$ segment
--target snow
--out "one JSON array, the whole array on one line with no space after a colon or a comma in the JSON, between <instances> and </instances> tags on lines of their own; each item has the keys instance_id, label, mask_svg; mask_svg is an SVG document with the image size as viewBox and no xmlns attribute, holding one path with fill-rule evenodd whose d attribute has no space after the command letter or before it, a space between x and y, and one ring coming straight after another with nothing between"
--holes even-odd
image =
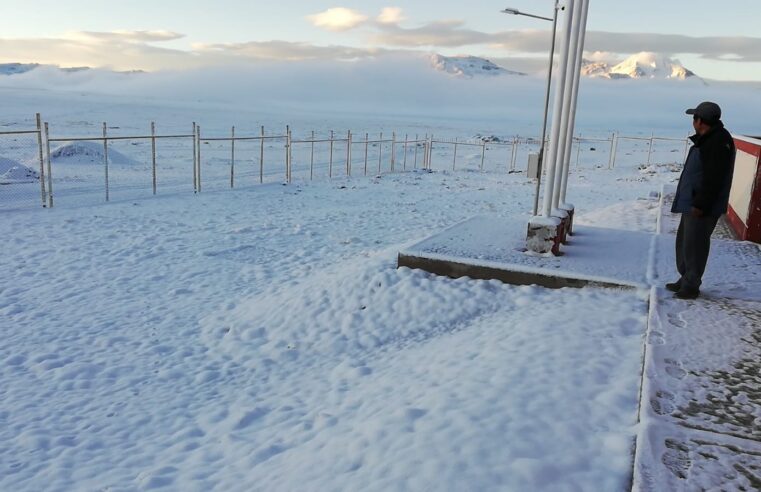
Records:
<instances>
[{"instance_id":1,"label":"snow","mask_svg":"<svg viewBox=\"0 0 761 492\"><path fill-rule=\"evenodd\" d=\"M469 78L481 76L512 75L527 75L523 73L508 70L495 64L489 60L473 56L446 56L438 54L432 54L430 57L430 64L435 70L459 77Z\"/></svg>"},{"instance_id":2,"label":"snow","mask_svg":"<svg viewBox=\"0 0 761 492\"><path fill-rule=\"evenodd\" d=\"M697 78L694 73L686 68L677 60L672 59L665 55L652 52L641 52L632 55L619 63L613 63L597 60L585 60L582 67L582 75L594 78L621 79L677 79L682 80L693 77Z\"/></svg>"},{"instance_id":3,"label":"snow","mask_svg":"<svg viewBox=\"0 0 761 492\"><path fill-rule=\"evenodd\" d=\"M396 253L475 215L529 221L534 182L501 167L479 172L480 153L463 156L456 172L444 170L444 149L434 156L434 172L413 171L308 181L302 172L293 184L243 182L234 190L212 185L199 195L188 189L164 189L153 198L125 193L111 203L77 202L64 185L79 176L80 192L101 193L102 146L71 144L53 158L59 169L72 168L54 182L61 204L50 210L3 211L0 235L6 239L0 271L0 443L0 490L295 490L625 490L631 482L642 364L651 289L546 289L464 279L454 280L396 267ZM615 226L611 239L648 238L662 219L650 193L679 178L670 153L641 170L642 150L634 147L609 171L606 157L572 170L568 188L581 232ZM241 117L250 128L258 127L250 112L208 102L187 104L35 90L3 89L14 97L3 122L15 126L42 104L57 132L95 135L104 119L128 132L144 131L157 114L160 128L186 129L197 113L204 113L204 127L220 132ZM505 135L504 124L402 120L413 129L434 127L438 134ZM128 144L108 151L116 173L138 167L145 179L146 148ZM301 113L299 129L314 124L323 132L337 121ZM188 178L179 158L162 169L167 180ZM366 128L398 128L401 120L350 120ZM651 243L627 244L651 263ZM652 283L653 273L638 271L634 284ZM121 184L150 190L134 176ZM709 276L727 263L709 263ZM267 128L283 126L273 118Z\"/></svg>"}]
</instances>

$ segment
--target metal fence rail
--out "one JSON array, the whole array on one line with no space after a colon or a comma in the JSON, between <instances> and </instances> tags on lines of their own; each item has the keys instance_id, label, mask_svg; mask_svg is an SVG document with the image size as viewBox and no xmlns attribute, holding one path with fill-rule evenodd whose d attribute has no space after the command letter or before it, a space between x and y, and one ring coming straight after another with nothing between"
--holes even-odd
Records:
<instances>
[{"instance_id":1,"label":"metal fence rail","mask_svg":"<svg viewBox=\"0 0 761 492\"><path fill-rule=\"evenodd\" d=\"M517 163L527 161L528 154L539 152L540 140L534 137L513 136L502 140L478 137L470 138L436 138L433 134L417 135L355 133L350 130L339 134L332 130L324 134L316 134L313 130L296 138L289 124L283 132L267 133L262 125L256 133L242 133L232 126L227 134L202 134L201 126L193 122L189 132L158 133L156 123L150 121L149 132L132 135L109 134L111 128L104 121L98 135L52 136L49 125L36 114L36 129L0 132L0 164L8 168L12 162L21 162L29 177L23 183L3 178L4 168L0 166L0 210L33 206L54 207L55 192L70 201L87 201L97 195L103 200L140 198L158 194L160 190L201 192L205 189L221 189L272 182L292 183L294 179L312 180L316 178L403 171L411 169L454 170L469 167L475 170L512 173L527 169ZM627 136L614 133L606 138L574 136L576 170L590 164L596 168L614 169L618 154L641 155L641 162L648 166L656 159L678 162L672 154L679 152L683 163L690 141L686 139L656 136ZM51 150L51 143L61 145ZM84 148L76 148L76 144L85 144Z\"/></svg>"}]
</instances>

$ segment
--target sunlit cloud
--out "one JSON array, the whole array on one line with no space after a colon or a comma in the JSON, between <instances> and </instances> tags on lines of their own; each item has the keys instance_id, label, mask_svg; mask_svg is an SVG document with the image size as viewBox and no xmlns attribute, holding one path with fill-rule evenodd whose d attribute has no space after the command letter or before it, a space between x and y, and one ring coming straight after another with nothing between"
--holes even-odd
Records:
<instances>
[{"instance_id":1,"label":"sunlit cloud","mask_svg":"<svg viewBox=\"0 0 761 492\"><path fill-rule=\"evenodd\" d=\"M285 60L289 61L312 60L356 60L371 57L386 51L374 48L357 48L339 45L321 46L300 42L276 41L267 41L263 42L256 42L213 44L206 45L202 44L194 45L195 54L202 55L222 54L239 58L245 58L263 60Z\"/></svg>"},{"instance_id":2,"label":"sunlit cloud","mask_svg":"<svg viewBox=\"0 0 761 492\"><path fill-rule=\"evenodd\" d=\"M321 13L307 16L314 26L331 31L338 32L354 29L368 20L367 16L355 10L342 7L331 8Z\"/></svg>"},{"instance_id":3,"label":"sunlit cloud","mask_svg":"<svg viewBox=\"0 0 761 492\"><path fill-rule=\"evenodd\" d=\"M384 7L376 19L378 23L385 24L398 24L405 20L402 9L398 7Z\"/></svg>"}]
</instances>

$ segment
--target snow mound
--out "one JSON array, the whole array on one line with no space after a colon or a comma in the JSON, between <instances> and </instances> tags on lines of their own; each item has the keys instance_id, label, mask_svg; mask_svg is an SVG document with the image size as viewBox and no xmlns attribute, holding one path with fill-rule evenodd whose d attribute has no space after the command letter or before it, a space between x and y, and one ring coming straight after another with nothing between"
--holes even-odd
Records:
<instances>
[{"instance_id":1,"label":"snow mound","mask_svg":"<svg viewBox=\"0 0 761 492\"><path fill-rule=\"evenodd\" d=\"M39 173L28 167L22 165L18 165L11 168L0 176L0 185L26 183L31 183L39 180Z\"/></svg>"},{"instance_id":2,"label":"snow mound","mask_svg":"<svg viewBox=\"0 0 761 492\"><path fill-rule=\"evenodd\" d=\"M584 61L582 68L582 75L595 78L622 79L677 79L682 80L692 77L696 77L695 73L685 67L677 60L671 59L664 55L651 52L640 52L617 64L612 65L603 61Z\"/></svg>"},{"instance_id":3,"label":"snow mound","mask_svg":"<svg viewBox=\"0 0 761 492\"><path fill-rule=\"evenodd\" d=\"M24 165L12 159L0 157L0 185L36 182L39 178L39 174L31 168Z\"/></svg>"},{"instance_id":4,"label":"snow mound","mask_svg":"<svg viewBox=\"0 0 761 492\"><path fill-rule=\"evenodd\" d=\"M430 64L435 70L449 74L456 77L467 78L472 78L478 76L519 75L526 75L523 73L511 71L497 65L489 60L473 56L459 56L449 57L438 54L432 54L430 58Z\"/></svg>"},{"instance_id":5,"label":"snow mound","mask_svg":"<svg viewBox=\"0 0 761 492\"><path fill-rule=\"evenodd\" d=\"M104 149L101 143L82 141L67 142L51 150L51 159L57 163L102 163L104 159ZM116 164L130 165L136 163L136 161L122 153L109 147L108 156L109 163Z\"/></svg>"}]
</instances>

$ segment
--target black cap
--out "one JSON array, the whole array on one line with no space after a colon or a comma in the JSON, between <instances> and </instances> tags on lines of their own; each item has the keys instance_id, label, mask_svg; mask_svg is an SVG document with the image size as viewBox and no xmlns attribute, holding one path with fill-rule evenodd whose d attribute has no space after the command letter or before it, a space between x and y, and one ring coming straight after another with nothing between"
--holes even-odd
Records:
<instances>
[{"instance_id":1,"label":"black cap","mask_svg":"<svg viewBox=\"0 0 761 492\"><path fill-rule=\"evenodd\" d=\"M686 109L686 114L694 115L707 122L716 122L720 120L721 116L721 110L718 104L706 101L700 103L695 109Z\"/></svg>"}]
</instances>

